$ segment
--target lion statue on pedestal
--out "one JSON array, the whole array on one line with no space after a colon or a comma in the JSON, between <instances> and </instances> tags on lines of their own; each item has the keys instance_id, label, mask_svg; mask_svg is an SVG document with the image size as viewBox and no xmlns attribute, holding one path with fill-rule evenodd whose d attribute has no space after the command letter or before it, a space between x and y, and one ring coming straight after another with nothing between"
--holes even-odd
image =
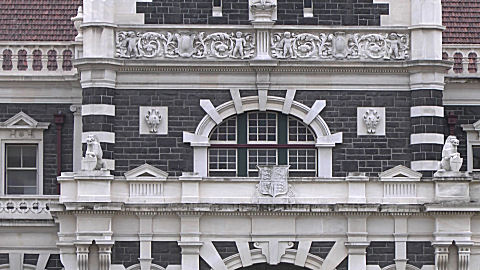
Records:
<instances>
[{"instance_id":1,"label":"lion statue on pedestal","mask_svg":"<svg viewBox=\"0 0 480 270\"><path fill-rule=\"evenodd\" d=\"M459 140L454 136L448 136L445 142L442 152L442 159L440 163L440 167L439 172L446 171L459 171L460 168L463 162L463 158L460 158L460 154L458 153L457 148L459 144Z\"/></svg>"},{"instance_id":2,"label":"lion statue on pedestal","mask_svg":"<svg viewBox=\"0 0 480 270\"><path fill-rule=\"evenodd\" d=\"M87 140L86 138L87 147L85 155L85 159L92 160L96 160L96 164L94 168L92 169L96 170L100 170L105 168L105 162L103 159L103 151L101 147L100 143L97 137L96 136L91 134L92 135L88 135Z\"/></svg>"}]
</instances>

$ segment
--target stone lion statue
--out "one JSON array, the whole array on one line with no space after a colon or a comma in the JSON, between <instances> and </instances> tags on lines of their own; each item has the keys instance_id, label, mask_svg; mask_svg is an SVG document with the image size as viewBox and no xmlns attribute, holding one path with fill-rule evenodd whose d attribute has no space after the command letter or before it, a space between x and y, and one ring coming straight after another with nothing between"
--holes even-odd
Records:
<instances>
[{"instance_id":1,"label":"stone lion statue","mask_svg":"<svg viewBox=\"0 0 480 270\"><path fill-rule=\"evenodd\" d=\"M85 158L90 159L96 159L96 165L94 169L95 170L100 170L104 168L105 168L105 161L103 161L103 152L100 143L98 139L95 135L89 135L86 140L87 146L86 152L85 154Z\"/></svg>"},{"instance_id":2,"label":"stone lion statue","mask_svg":"<svg viewBox=\"0 0 480 270\"><path fill-rule=\"evenodd\" d=\"M459 161L463 161L460 157L460 155L457 150L458 144L459 146L459 140L455 137L457 136L448 136L445 142L442 152L442 159L440 165L440 170L438 171L458 171L457 168L452 168L452 164L455 167L454 163L458 163Z\"/></svg>"}]
</instances>

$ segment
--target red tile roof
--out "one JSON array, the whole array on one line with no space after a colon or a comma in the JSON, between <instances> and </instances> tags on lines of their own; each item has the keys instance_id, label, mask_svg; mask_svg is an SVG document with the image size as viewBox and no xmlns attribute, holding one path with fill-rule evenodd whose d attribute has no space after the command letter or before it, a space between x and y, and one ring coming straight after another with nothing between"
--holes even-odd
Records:
<instances>
[{"instance_id":1,"label":"red tile roof","mask_svg":"<svg viewBox=\"0 0 480 270\"><path fill-rule=\"evenodd\" d=\"M443 44L480 44L480 0L442 0L443 12L443 25L447 27L443 34Z\"/></svg>"},{"instance_id":2,"label":"red tile roof","mask_svg":"<svg viewBox=\"0 0 480 270\"><path fill-rule=\"evenodd\" d=\"M5 41L73 41L77 33L70 18L76 16L78 6L82 5L83 0L0 0L0 40Z\"/></svg>"}]
</instances>

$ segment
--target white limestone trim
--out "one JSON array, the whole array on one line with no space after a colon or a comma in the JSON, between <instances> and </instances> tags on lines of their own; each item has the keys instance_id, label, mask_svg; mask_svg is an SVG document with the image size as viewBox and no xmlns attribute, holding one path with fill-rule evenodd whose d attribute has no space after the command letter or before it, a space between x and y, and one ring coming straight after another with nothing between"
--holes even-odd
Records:
<instances>
[{"instance_id":1,"label":"white limestone trim","mask_svg":"<svg viewBox=\"0 0 480 270\"><path fill-rule=\"evenodd\" d=\"M253 264L250 250L249 243L246 241L236 241L237 250L239 251L240 261L241 259L241 264L243 267L247 267L252 265Z\"/></svg>"},{"instance_id":2,"label":"white limestone trim","mask_svg":"<svg viewBox=\"0 0 480 270\"><path fill-rule=\"evenodd\" d=\"M141 264L135 264L125 269L125 267L121 268L123 269L128 270L141 270ZM151 264L151 268L148 270L166 270L166 268L160 266L155 264ZM119 270L120 268L120 267L118 268ZM118 266L114 266L116 267Z\"/></svg>"},{"instance_id":3,"label":"white limestone trim","mask_svg":"<svg viewBox=\"0 0 480 270\"><path fill-rule=\"evenodd\" d=\"M413 161L411 162L411 166L412 170L419 171L437 171L439 168L440 162L435 160L424 160L420 161Z\"/></svg>"},{"instance_id":4,"label":"white limestone trim","mask_svg":"<svg viewBox=\"0 0 480 270\"><path fill-rule=\"evenodd\" d=\"M189 132L185 132L184 130L183 135L183 142L186 143L190 143L192 147L193 146L203 146L207 147L211 145L210 144L208 136L197 135Z\"/></svg>"},{"instance_id":5,"label":"white limestone trim","mask_svg":"<svg viewBox=\"0 0 480 270\"><path fill-rule=\"evenodd\" d=\"M242 114L244 111L239 89L230 89L230 93L232 97L233 103L234 101L235 108L237 112L237 114Z\"/></svg>"},{"instance_id":6,"label":"white limestone trim","mask_svg":"<svg viewBox=\"0 0 480 270\"><path fill-rule=\"evenodd\" d=\"M200 105L202 108L211 118L216 124L220 124L223 120L223 119L217 111L211 101L206 99L202 99L201 101L200 99Z\"/></svg>"},{"instance_id":7,"label":"white limestone trim","mask_svg":"<svg viewBox=\"0 0 480 270\"><path fill-rule=\"evenodd\" d=\"M111 132L83 132L82 135L82 143L86 143L88 136L93 135L97 137L99 142L115 144L115 133Z\"/></svg>"},{"instance_id":8,"label":"white limestone trim","mask_svg":"<svg viewBox=\"0 0 480 270\"><path fill-rule=\"evenodd\" d=\"M240 254L235 254L226 258L223 260L227 270L235 270L249 265L267 263L267 259L260 249L254 249L249 251L252 264L246 264L246 262L243 262ZM321 269L324 260L318 256L308 253L304 265L298 265L308 269L317 270ZM287 249L285 254L280 258L280 263L293 264L294 266L296 260L298 251L294 249Z\"/></svg>"},{"instance_id":9,"label":"white limestone trim","mask_svg":"<svg viewBox=\"0 0 480 270\"><path fill-rule=\"evenodd\" d=\"M269 91L264 89L260 89L259 88L258 93L259 111L266 111L267 109L268 92Z\"/></svg>"},{"instance_id":10,"label":"white limestone trim","mask_svg":"<svg viewBox=\"0 0 480 270\"><path fill-rule=\"evenodd\" d=\"M151 165L146 163L131 170L124 173L124 175L127 181L153 181L166 180L168 176L168 173Z\"/></svg>"},{"instance_id":11,"label":"white limestone trim","mask_svg":"<svg viewBox=\"0 0 480 270\"><path fill-rule=\"evenodd\" d=\"M410 143L410 144L414 145L415 144L438 144L443 145L444 143L444 136L443 134L433 133L421 133L417 134L411 134Z\"/></svg>"},{"instance_id":12,"label":"white limestone trim","mask_svg":"<svg viewBox=\"0 0 480 270\"><path fill-rule=\"evenodd\" d=\"M326 123L318 114L312 113L314 116L313 120L309 124L320 143L324 143L320 137L332 135ZM217 124L211 119L209 115L206 115L200 122L196 129L195 134L201 136L208 138L210 134ZM312 109L301 103L294 101L293 100L291 108L290 115L294 116L300 119L304 120ZM267 111L271 111L282 112L285 102L285 98L282 97L268 96L266 106ZM236 114L235 106L232 100L221 105L216 108L217 112L221 115L222 119L225 119ZM258 96L250 96L248 97L243 97L242 100L243 107L245 112L252 111L258 111L259 107Z\"/></svg>"},{"instance_id":13,"label":"white limestone trim","mask_svg":"<svg viewBox=\"0 0 480 270\"><path fill-rule=\"evenodd\" d=\"M414 106L416 107L411 107L411 117L444 117L444 107L438 106Z\"/></svg>"},{"instance_id":14,"label":"white limestone trim","mask_svg":"<svg viewBox=\"0 0 480 270\"><path fill-rule=\"evenodd\" d=\"M115 116L115 105L101 104L90 104L86 105L82 105L82 116L97 115Z\"/></svg>"},{"instance_id":15,"label":"white limestone trim","mask_svg":"<svg viewBox=\"0 0 480 270\"><path fill-rule=\"evenodd\" d=\"M227 270L227 268L224 262L217 251L215 247L211 241L205 241L200 249L200 256L215 270Z\"/></svg>"},{"instance_id":16,"label":"white limestone trim","mask_svg":"<svg viewBox=\"0 0 480 270\"><path fill-rule=\"evenodd\" d=\"M15 115L4 122L0 122L0 153L3 158L6 154L6 144L33 144L37 145L37 178L36 182L38 187L37 190L37 194L43 195L43 169L44 151L43 142L44 140L43 135L45 129L48 129L49 123L45 122L39 122L23 112L20 112ZM0 166L0 196L6 193L5 187L6 163L2 162Z\"/></svg>"},{"instance_id":17,"label":"white limestone trim","mask_svg":"<svg viewBox=\"0 0 480 270\"><path fill-rule=\"evenodd\" d=\"M287 89L286 95L285 98L285 102L282 111L283 114L290 114L290 112L292 105L294 99L296 94L296 89Z\"/></svg>"},{"instance_id":18,"label":"white limestone trim","mask_svg":"<svg viewBox=\"0 0 480 270\"><path fill-rule=\"evenodd\" d=\"M309 111L306 117L304 119L303 117L304 124L305 122L308 126L312 122L325 107L326 105L326 101L324 100L316 100L312 107Z\"/></svg>"},{"instance_id":19,"label":"white limestone trim","mask_svg":"<svg viewBox=\"0 0 480 270\"><path fill-rule=\"evenodd\" d=\"M380 180L381 181L402 181L400 182L409 181L420 181L422 174L402 165L397 165L399 166L394 167L379 174Z\"/></svg>"},{"instance_id":20,"label":"white limestone trim","mask_svg":"<svg viewBox=\"0 0 480 270\"><path fill-rule=\"evenodd\" d=\"M115 160L109 159L103 159L103 160L105 163L105 169L108 170L115 170Z\"/></svg>"},{"instance_id":21,"label":"white limestone trim","mask_svg":"<svg viewBox=\"0 0 480 270\"><path fill-rule=\"evenodd\" d=\"M224 16L222 14L222 6L213 6L212 11L212 16L215 17L220 17Z\"/></svg>"},{"instance_id":22,"label":"white limestone trim","mask_svg":"<svg viewBox=\"0 0 480 270\"><path fill-rule=\"evenodd\" d=\"M313 242L310 240L305 241L299 241L298 249L297 252L294 265L301 266L303 267L306 263L307 257L312 243Z\"/></svg>"}]
</instances>

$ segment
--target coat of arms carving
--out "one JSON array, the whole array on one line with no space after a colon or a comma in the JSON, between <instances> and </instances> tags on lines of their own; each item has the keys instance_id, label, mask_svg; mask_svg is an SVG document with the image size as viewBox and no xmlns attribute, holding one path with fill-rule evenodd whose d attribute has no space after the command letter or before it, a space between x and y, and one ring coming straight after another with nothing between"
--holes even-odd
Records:
<instances>
[{"instance_id":1,"label":"coat of arms carving","mask_svg":"<svg viewBox=\"0 0 480 270\"><path fill-rule=\"evenodd\" d=\"M257 186L257 190L259 194L266 195L270 196L274 198L281 195L293 195L289 193L288 177L288 173L289 165L267 165L263 166L258 166L259 172L260 181Z\"/></svg>"}]
</instances>

